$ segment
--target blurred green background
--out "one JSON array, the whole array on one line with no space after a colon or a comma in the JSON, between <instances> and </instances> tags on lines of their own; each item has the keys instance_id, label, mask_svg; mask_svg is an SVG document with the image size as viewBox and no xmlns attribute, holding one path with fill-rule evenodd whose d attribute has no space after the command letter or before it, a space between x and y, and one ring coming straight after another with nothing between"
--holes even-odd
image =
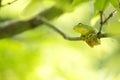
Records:
<instances>
[{"instance_id":1,"label":"blurred green background","mask_svg":"<svg viewBox=\"0 0 120 80\"><path fill-rule=\"evenodd\" d=\"M47 26L43 24L34 29L26 31L11 38L7 38L3 39L0 40L0 80L120 80L120 74L119 76L120 70L120 36L119 38L120 33L119 10L117 15L116 13L103 27L103 32L108 32L112 34L113 35L112 37L104 38L101 39L101 45L96 46L93 48L89 47L84 41L70 41L66 40L59 34L58 33ZM48 10L49 9L53 8L53 11L51 13L47 13L46 16L50 21L53 24L68 35L71 36L80 36L80 34L74 31L73 27L80 22L91 26L97 28L99 27L99 16L98 11L101 10L105 10L105 17L107 17L117 6L118 8L118 0L17 0L17 1L10 5L5 6L0 8L0 20L1 20L0 24L4 24L4 21L8 19L15 20L27 20L37 15L35 14L41 13ZM2 0L2 4L5 4L12 1L13 0Z\"/></svg>"}]
</instances>

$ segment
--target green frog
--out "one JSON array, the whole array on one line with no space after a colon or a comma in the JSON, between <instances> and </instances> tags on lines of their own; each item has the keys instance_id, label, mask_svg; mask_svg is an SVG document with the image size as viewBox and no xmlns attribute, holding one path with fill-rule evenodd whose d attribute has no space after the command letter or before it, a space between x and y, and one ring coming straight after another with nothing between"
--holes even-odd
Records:
<instances>
[{"instance_id":1,"label":"green frog","mask_svg":"<svg viewBox=\"0 0 120 80\"><path fill-rule=\"evenodd\" d=\"M90 47L93 47L97 45L100 45L100 39L98 38L96 29L90 26L80 23L73 28L73 29L78 32L81 33L81 39L87 43Z\"/></svg>"}]
</instances>

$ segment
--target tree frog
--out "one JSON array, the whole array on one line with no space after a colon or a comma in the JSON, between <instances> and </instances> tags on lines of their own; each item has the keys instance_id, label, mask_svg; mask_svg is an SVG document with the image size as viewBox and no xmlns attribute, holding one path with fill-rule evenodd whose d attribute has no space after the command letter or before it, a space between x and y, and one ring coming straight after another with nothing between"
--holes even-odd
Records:
<instances>
[{"instance_id":1,"label":"tree frog","mask_svg":"<svg viewBox=\"0 0 120 80\"><path fill-rule=\"evenodd\" d=\"M100 44L100 40L97 36L97 32L96 29L93 28L93 27L80 23L77 25L76 25L73 29L78 32L81 33L81 39L87 43L90 47L93 47Z\"/></svg>"}]
</instances>

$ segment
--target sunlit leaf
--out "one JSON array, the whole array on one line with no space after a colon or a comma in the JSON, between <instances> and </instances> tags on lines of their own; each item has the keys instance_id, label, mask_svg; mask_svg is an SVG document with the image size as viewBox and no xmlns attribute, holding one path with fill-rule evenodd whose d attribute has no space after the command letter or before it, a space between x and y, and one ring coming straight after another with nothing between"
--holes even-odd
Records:
<instances>
[{"instance_id":1,"label":"sunlit leaf","mask_svg":"<svg viewBox=\"0 0 120 80\"><path fill-rule=\"evenodd\" d=\"M118 7L119 5L118 0L110 0L110 2L114 7Z\"/></svg>"},{"instance_id":2,"label":"sunlit leaf","mask_svg":"<svg viewBox=\"0 0 120 80\"><path fill-rule=\"evenodd\" d=\"M91 1L89 0L73 0L73 4L72 2L73 6L76 6L84 2Z\"/></svg>"},{"instance_id":3,"label":"sunlit leaf","mask_svg":"<svg viewBox=\"0 0 120 80\"><path fill-rule=\"evenodd\" d=\"M120 35L120 30L119 32L120 28L120 22L114 22L110 23L110 24L107 29L109 33L115 36L115 35L118 36Z\"/></svg>"},{"instance_id":4,"label":"sunlit leaf","mask_svg":"<svg viewBox=\"0 0 120 80\"><path fill-rule=\"evenodd\" d=\"M37 14L46 10L46 9L51 8L54 4L55 3L51 0L52 1L48 1L44 0L46 1L41 0L37 0L33 1L34 0L30 1L28 5L24 8L22 15L22 16L27 18L32 17Z\"/></svg>"},{"instance_id":5,"label":"sunlit leaf","mask_svg":"<svg viewBox=\"0 0 120 80\"><path fill-rule=\"evenodd\" d=\"M65 11L71 11L73 9L72 4L73 0L61 0L63 1L59 0L55 0L55 5L61 9L63 9Z\"/></svg>"}]
</instances>

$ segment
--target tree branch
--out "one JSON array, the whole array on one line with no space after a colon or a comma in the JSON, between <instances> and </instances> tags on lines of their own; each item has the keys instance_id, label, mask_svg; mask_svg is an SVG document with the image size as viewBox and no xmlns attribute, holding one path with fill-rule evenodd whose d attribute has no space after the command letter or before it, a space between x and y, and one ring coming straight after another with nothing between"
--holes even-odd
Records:
<instances>
[{"instance_id":1,"label":"tree branch","mask_svg":"<svg viewBox=\"0 0 120 80\"><path fill-rule=\"evenodd\" d=\"M78 41L83 39L80 37L71 37L67 35L63 32L60 30L55 26L48 21L48 20L41 16L40 15L38 19L40 19L44 24L49 25L47 26L51 28L61 35L64 39L74 41ZM108 37L108 34L104 33L105 34L99 34L99 37L102 38Z\"/></svg>"},{"instance_id":2,"label":"tree branch","mask_svg":"<svg viewBox=\"0 0 120 80\"><path fill-rule=\"evenodd\" d=\"M64 39L76 41L74 40L81 40L81 37L71 37L67 35L63 32L57 28L57 27L52 24L46 19L44 17L40 16L39 18L44 24L49 25L47 26L51 28L61 35Z\"/></svg>"},{"instance_id":3,"label":"tree branch","mask_svg":"<svg viewBox=\"0 0 120 80\"><path fill-rule=\"evenodd\" d=\"M100 15L100 25L99 30L97 34L100 35L101 34L103 23L102 25L103 21L103 17L102 14L103 16L103 11L99 11ZM99 37L98 37L99 39L101 38Z\"/></svg>"},{"instance_id":4,"label":"tree branch","mask_svg":"<svg viewBox=\"0 0 120 80\"><path fill-rule=\"evenodd\" d=\"M13 37L13 36L21 33L25 31L30 30L34 28L39 27L37 26L43 24L43 22L40 22L42 21L37 18L40 16L40 15L45 17L46 18L50 19L49 20L54 18L57 17L63 13L64 12L60 9L53 6L53 7L50 8L41 13L40 13L33 18L27 21L18 20L16 21L8 21L10 22L5 25L0 25L0 39L5 38ZM54 11L56 11L56 15L54 12L54 15L51 17L47 16L49 15L45 13L53 14Z\"/></svg>"},{"instance_id":5,"label":"tree branch","mask_svg":"<svg viewBox=\"0 0 120 80\"><path fill-rule=\"evenodd\" d=\"M45 12L41 13L33 18L27 21L22 21L20 20L16 21L12 21L5 25L0 26L1 27L0 30L0 39L4 38L8 38L21 33L28 30L33 29L44 23L44 24L49 25L47 26L51 28L61 35L64 39L73 41L77 41L82 40L80 36L78 37L71 37L67 35L63 32L60 30L55 26L49 22L50 21L46 19L47 16L49 20L50 19L54 18L62 13L62 11L61 11L55 15L50 18L49 18L47 14L50 13L48 14L50 14L54 12L53 10L56 10L58 9L54 7L52 9L51 7L52 10L48 9L50 10L48 10ZM100 34L99 37L102 38L106 37L109 35L107 34ZM43 13L47 13L45 14Z\"/></svg>"},{"instance_id":6,"label":"tree branch","mask_svg":"<svg viewBox=\"0 0 120 80\"><path fill-rule=\"evenodd\" d=\"M100 15L100 25L99 30L97 34L97 36L100 40L102 34L101 33L103 25L111 18L114 14L115 13L120 9L120 0L118 0L118 5L119 5L116 9L111 12L105 20L103 20L103 11L99 11ZM108 37L108 34L107 35Z\"/></svg>"}]
</instances>

